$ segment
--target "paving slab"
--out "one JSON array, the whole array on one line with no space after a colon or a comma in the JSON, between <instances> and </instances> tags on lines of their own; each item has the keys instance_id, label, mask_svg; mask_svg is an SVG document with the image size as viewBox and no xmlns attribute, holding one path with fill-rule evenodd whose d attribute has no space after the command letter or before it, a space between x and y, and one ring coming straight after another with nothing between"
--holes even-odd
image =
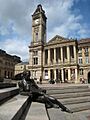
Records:
<instances>
[{"instance_id":1,"label":"paving slab","mask_svg":"<svg viewBox=\"0 0 90 120\"><path fill-rule=\"evenodd\" d=\"M48 109L48 113L49 113L50 120L89 120L85 115L79 114L77 116L77 112L76 114L74 113L72 114L63 112L59 109L57 109L51 108L53 109Z\"/></svg>"},{"instance_id":2,"label":"paving slab","mask_svg":"<svg viewBox=\"0 0 90 120\"><path fill-rule=\"evenodd\" d=\"M27 102L28 98L28 96L26 96L18 95L14 97L6 102L0 106L0 120L20 120L18 118L20 117L23 111L23 109L25 106Z\"/></svg>"},{"instance_id":3,"label":"paving slab","mask_svg":"<svg viewBox=\"0 0 90 120\"><path fill-rule=\"evenodd\" d=\"M19 93L19 88L15 87L11 88L0 89L0 102L5 99L15 95Z\"/></svg>"},{"instance_id":4,"label":"paving slab","mask_svg":"<svg viewBox=\"0 0 90 120\"><path fill-rule=\"evenodd\" d=\"M66 107L67 107L74 112L77 112L86 110L90 110L90 102L86 102L82 103L74 104L66 105Z\"/></svg>"},{"instance_id":5,"label":"paving slab","mask_svg":"<svg viewBox=\"0 0 90 120\"><path fill-rule=\"evenodd\" d=\"M84 120L90 120L90 110L85 110L87 111L83 111L75 113L75 115L80 116L78 117L82 117L82 115L84 119L82 119L82 120L86 119Z\"/></svg>"},{"instance_id":6,"label":"paving slab","mask_svg":"<svg viewBox=\"0 0 90 120\"><path fill-rule=\"evenodd\" d=\"M48 120L48 117L46 113L45 105L41 103L33 102L32 101L31 106L28 112L25 120Z\"/></svg>"}]
</instances>

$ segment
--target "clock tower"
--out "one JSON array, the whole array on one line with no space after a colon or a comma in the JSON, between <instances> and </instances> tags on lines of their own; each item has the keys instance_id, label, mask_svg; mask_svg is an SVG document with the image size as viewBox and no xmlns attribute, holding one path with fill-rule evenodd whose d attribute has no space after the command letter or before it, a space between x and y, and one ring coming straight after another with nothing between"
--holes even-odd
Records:
<instances>
[{"instance_id":1,"label":"clock tower","mask_svg":"<svg viewBox=\"0 0 90 120\"><path fill-rule=\"evenodd\" d=\"M36 9L32 16L32 45L38 45L42 44L42 45L46 43L46 18L47 20L45 13L45 12L42 8L41 4L39 4Z\"/></svg>"},{"instance_id":2,"label":"clock tower","mask_svg":"<svg viewBox=\"0 0 90 120\"><path fill-rule=\"evenodd\" d=\"M46 22L47 18L46 17L45 12L42 7L41 4L39 4L36 9L32 16L32 38L31 45L29 47L29 53L30 57L29 59L29 63L31 74L32 76L38 79L41 77L43 78L43 58L44 46L46 42Z\"/></svg>"}]
</instances>

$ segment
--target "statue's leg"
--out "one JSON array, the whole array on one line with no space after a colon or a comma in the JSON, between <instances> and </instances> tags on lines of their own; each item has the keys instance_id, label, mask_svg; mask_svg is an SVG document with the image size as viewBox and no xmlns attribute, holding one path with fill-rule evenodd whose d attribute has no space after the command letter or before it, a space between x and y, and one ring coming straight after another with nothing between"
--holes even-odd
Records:
<instances>
[{"instance_id":1,"label":"statue's leg","mask_svg":"<svg viewBox=\"0 0 90 120\"><path fill-rule=\"evenodd\" d=\"M59 108L55 103L54 105L50 99L49 100L47 96L43 94L42 96L38 96L38 97L33 99L34 102L44 103L45 105L45 107L50 108L54 107L55 108Z\"/></svg>"},{"instance_id":2,"label":"statue's leg","mask_svg":"<svg viewBox=\"0 0 90 120\"><path fill-rule=\"evenodd\" d=\"M37 97L33 97L33 101L36 102L44 103L45 105L45 107L50 108L61 108L61 110L69 113L72 113L72 111L71 111L66 107L59 101L55 98L51 96L49 96L45 94L41 95L40 96L38 95Z\"/></svg>"},{"instance_id":3,"label":"statue's leg","mask_svg":"<svg viewBox=\"0 0 90 120\"><path fill-rule=\"evenodd\" d=\"M57 104L55 105L59 106L59 109L60 107L62 111L65 111L71 113L73 112L71 111L66 107L59 101L55 98L51 96L47 96L48 100L52 102L52 104Z\"/></svg>"}]
</instances>

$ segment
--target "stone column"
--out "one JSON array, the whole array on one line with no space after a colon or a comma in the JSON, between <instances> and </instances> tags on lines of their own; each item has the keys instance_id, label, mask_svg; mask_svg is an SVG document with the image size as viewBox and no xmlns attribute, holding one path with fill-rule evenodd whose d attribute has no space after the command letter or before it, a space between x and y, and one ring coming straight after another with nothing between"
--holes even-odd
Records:
<instances>
[{"instance_id":1,"label":"stone column","mask_svg":"<svg viewBox=\"0 0 90 120\"><path fill-rule=\"evenodd\" d=\"M67 47L67 58L69 64L70 62L70 49L68 45Z\"/></svg>"},{"instance_id":2,"label":"stone column","mask_svg":"<svg viewBox=\"0 0 90 120\"><path fill-rule=\"evenodd\" d=\"M71 72L69 67L68 72L68 81L70 81L71 77L71 73L69 72Z\"/></svg>"},{"instance_id":3,"label":"stone column","mask_svg":"<svg viewBox=\"0 0 90 120\"><path fill-rule=\"evenodd\" d=\"M48 69L48 78L50 81L50 69Z\"/></svg>"},{"instance_id":4,"label":"stone column","mask_svg":"<svg viewBox=\"0 0 90 120\"><path fill-rule=\"evenodd\" d=\"M54 62L56 65L56 56L57 52L56 54L56 48L54 48Z\"/></svg>"},{"instance_id":5,"label":"stone column","mask_svg":"<svg viewBox=\"0 0 90 120\"><path fill-rule=\"evenodd\" d=\"M48 65L50 65L50 49L48 49Z\"/></svg>"},{"instance_id":6,"label":"stone column","mask_svg":"<svg viewBox=\"0 0 90 120\"><path fill-rule=\"evenodd\" d=\"M33 70L31 70L31 76L33 76Z\"/></svg>"},{"instance_id":7,"label":"stone column","mask_svg":"<svg viewBox=\"0 0 90 120\"><path fill-rule=\"evenodd\" d=\"M62 77L62 81L64 84L64 73L63 69L61 69Z\"/></svg>"},{"instance_id":8,"label":"stone column","mask_svg":"<svg viewBox=\"0 0 90 120\"><path fill-rule=\"evenodd\" d=\"M43 65L45 65L45 49L43 52Z\"/></svg>"},{"instance_id":9,"label":"stone column","mask_svg":"<svg viewBox=\"0 0 90 120\"><path fill-rule=\"evenodd\" d=\"M59 46L59 64L61 61L61 50Z\"/></svg>"},{"instance_id":10,"label":"stone column","mask_svg":"<svg viewBox=\"0 0 90 120\"><path fill-rule=\"evenodd\" d=\"M61 47L61 61L63 64L63 47Z\"/></svg>"},{"instance_id":11,"label":"stone column","mask_svg":"<svg viewBox=\"0 0 90 120\"><path fill-rule=\"evenodd\" d=\"M78 73L77 72L77 68L75 68L75 83L78 83L78 79L77 75Z\"/></svg>"},{"instance_id":12,"label":"stone column","mask_svg":"<svg viewBox=\"0 0 90 120\"><path fill-rule=\"evenodd\" d=\"M74 61L76 64L76 58L77 60L76 56L77 52L76 54L76 46L73 46L74 54Z\"/></svg>"},{"instance_id":13,"label":"stone column","mask_svg":"<svg viewBox=\"0 0 90 120\"><path fill-rule=\"evenodd\" d=\"M56 69L54 69L54 80L56 80Z\"/></svg>"},{"instance_id":14,"label":"stone column","mask_svg":"<svg viewBox=\"0 0 90 120\"><path fill-rule=\"evenodd\" d=\"M31 50L29 54L30 54L29 64L32 66L33 64L33 52Z\"/></svg>"}]
</instances>

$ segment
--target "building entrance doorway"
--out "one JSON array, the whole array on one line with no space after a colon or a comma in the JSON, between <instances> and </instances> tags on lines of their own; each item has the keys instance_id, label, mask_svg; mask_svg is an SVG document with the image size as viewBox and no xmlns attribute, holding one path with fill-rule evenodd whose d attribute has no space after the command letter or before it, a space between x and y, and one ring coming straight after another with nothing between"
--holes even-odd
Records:
<instances>
[{"instance_id":1,"label":"building entrance doorway","mask_svg":"<svg viewBox=\"0 0 90 120\"><path fill-rule=\"evenodd\" d=\"M90 71L88 74L88 83L90 83Z\"/></svg>"},{"instance_id":2,"label":"building entrance doorway","mask_svg":"<svg viewBox=\"0 0 90 120\"><path fill-rule=\"evenodd\" d=\"M61 70L57 69L56 70L56 83L58 83L62 82L61 77Z\"/></svg>"},{"instance_id":3,"label":"building entrance doorway","mask_svg":"<svg viewBox=\"0 0 90 120\"><path fill-rule=\"evenodd\" d=\"M50 79L53 80L54 80L54 72L51 68L50 73Z\"/></svg>"}]
</instances>

